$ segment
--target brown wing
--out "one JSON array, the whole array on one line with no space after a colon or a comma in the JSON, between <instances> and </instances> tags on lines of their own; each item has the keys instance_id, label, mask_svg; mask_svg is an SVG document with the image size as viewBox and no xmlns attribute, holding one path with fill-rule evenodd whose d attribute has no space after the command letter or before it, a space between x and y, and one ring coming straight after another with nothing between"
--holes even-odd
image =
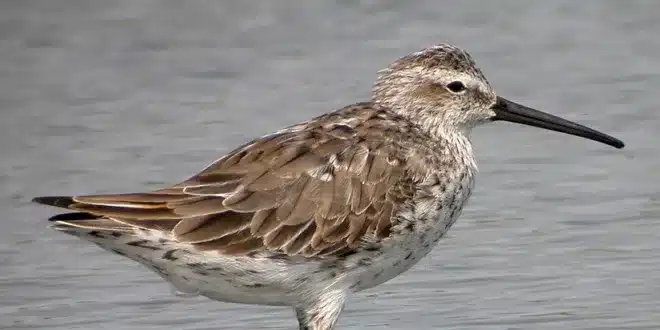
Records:
<instances>
[{"instance_id":1,"label":"brown wing","mask_svg":"<svg viewBox=\"0 0 660 330\"><path fill-rule=\"evenodd\" d=\"M318 256L339 254L357 248L361 241L377 241L389 235L392 214L412 190L399 189L407 178L392 137L382 137L383 132L363 123L357 128L339 124L301 130L293 129L259 139L230 153L188 180L166 189L148 193L79 196L70 198L65 202L47 202L45 197L36 201L89 213L112 220L114 224L169 231L176 240L193 244L201 250L216 250L225 254L239 255L255 251L275 251L292 255Z\"/></svg>"}]
</instances>

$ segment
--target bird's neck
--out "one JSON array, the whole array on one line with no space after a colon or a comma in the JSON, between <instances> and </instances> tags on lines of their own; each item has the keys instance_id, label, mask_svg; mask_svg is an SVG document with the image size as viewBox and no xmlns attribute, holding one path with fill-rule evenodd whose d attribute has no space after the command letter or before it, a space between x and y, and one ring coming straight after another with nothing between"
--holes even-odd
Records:
<instances>
[{"instance_id":1,"label":"bird's neck","mask_svg":"<svg viewBox=\"0 0 660 330\"><path fill-rule=\"evenodd\" d=\"M415 124L433 138L439 141L449 138L452 139L464 139L469 143L471 128L465 125L460 115L456 115L456 112L448 111L439 111L434 104L422 102L404 93L388 94L384 91L376 89L371 101L377 105L389 110Z\"/></svg>"},{"instance_id":2,"label":"bird's neck","mask_svg":"<svg viewBox=\"0 0 660 330\"><path fill-rule=\"evenodd\" d=\"M398 116L402 116L419 129L420 133L424 133L417 140L413 142L416 145L422 145L425 147L417 149L427 153L435 163L439 162L445 171L452 172L452 175L460 176L462 172L471 176L478 171L470 138L471 129L463 129L458 126L448 125L445 122L432 118L428 120L420 120L421 118L409 118L397 112ZM434 169L434 166L428 166L427 169Z\"/></svg>"},{"instance_id":3,"label":"bird's neck","mask_svg":"<svg viewBox=\"0 0 660 330\"><path fill-rule=\"evenodd\" d=\"M448 158L453 158L456 163L461 164L469 168L471 172L476 172L477 168L473 152L472 144L470 139L469 130L462 130L451 127L438 126L431 129L431 134L441 147L442 156Z\"/></svg>"},{"instance_id":4,"label":"bird's neck","mask_svg":"<svg viewBox=\"0 0 660 330\"><path fill-rule=\"evenodd\" d=\"M403 106L399 105L395 102L388 102L376 99L375 98L374 103L391 111L413 123L425 133L433 140L441 145L445 145L449 148L456 149L454 152L472 156L472 148L470 139L471 131L471 127L467 127L447 116L439 116L435 109L428 107L419 107L412 109L408 106Z\"/></svg>"},{"instance_id":5,"label":"bird's neck","mask_svg":"<svg viewBox=\"0 0 660 330\"><path fill-rule=\"evenodd\" d=\"M437 147L434 151L443 159L451 159L453 164L458 167L471 173L475 173L477 168L470 136L471 130L454 125L448 125L446 121L439 120L437 117L432 117L426 120L416 121L419 127L426 132Z\"/></svg>"}]
</instances>

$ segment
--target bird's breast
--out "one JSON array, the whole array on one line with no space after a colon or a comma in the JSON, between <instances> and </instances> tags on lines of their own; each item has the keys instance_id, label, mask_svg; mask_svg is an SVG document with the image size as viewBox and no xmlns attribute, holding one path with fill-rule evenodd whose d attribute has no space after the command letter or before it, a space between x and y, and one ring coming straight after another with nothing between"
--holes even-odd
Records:
<instances>
[{"instance_id":1,"label":"bird's breast","mask_svg":"<svg viewBox=\"0 0 660 330\"><path fill-rule=\"evenodd\" d=\"M415 197L396 214L393 220L395 224L389 238L384 241L380 251L369 257L362 256L351 262L355 264L355 270L360 274L351 289L355 291L360 291L383 283L397 276L411 268L430 252L458 218L469 196L473 186L473 177L471 171L466 171L466 175L458 175L456 180L449 181L443 186L436 179L430 178L427 183L418 187Z\"/></svg>"}]
</instances>

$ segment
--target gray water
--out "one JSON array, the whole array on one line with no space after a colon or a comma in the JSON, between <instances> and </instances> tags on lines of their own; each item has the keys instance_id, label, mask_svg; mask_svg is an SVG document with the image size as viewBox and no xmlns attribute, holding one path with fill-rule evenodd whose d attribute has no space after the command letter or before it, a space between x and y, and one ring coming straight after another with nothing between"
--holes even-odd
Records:
<instances>
[{"instance_id":1,"label":"gray water","mask_svg":"<svg viewBox=\"0 0 660 330\"><path fill-rule=\"evenodd\" d=\"M599 129L623 139L628 146L621 151L590 141L508 123L498 123L477 129L473 138L480 168L476 192L459 222L430 255L403 276L351 298L338 326L343 329L651 329L660 328L660 118L658 111L660 84L660 2L650 1L337 1L90 1L12 1L0 3L0 265L0 329L293 329L296 324L290 309L237 305L177 296L155 275L135 263L48 228L45 219L57 210L29 203L37 195L140 191L159 188L183 179L246 140L368 97L376 71L398 57L437 42L449 41L469 50L500 95Z\"/></svg>"}]
</instances>

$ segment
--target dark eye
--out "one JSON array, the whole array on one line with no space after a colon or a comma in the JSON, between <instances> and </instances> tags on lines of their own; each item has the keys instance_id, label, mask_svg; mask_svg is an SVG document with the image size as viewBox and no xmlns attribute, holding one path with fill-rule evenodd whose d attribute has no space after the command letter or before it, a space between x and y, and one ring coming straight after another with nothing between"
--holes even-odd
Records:
<instances>
[{"instance_id":1,"label":"dark eye","mask_svg":"<svg viewBox=\"0 0 660 330\"><path fill-rule=\"evenodd\" d=\"M458 93L462 92L466 90L466 86L460 81L454 81L446 85L447 89L454 93Z\"/></svg>"}]
</instances>

